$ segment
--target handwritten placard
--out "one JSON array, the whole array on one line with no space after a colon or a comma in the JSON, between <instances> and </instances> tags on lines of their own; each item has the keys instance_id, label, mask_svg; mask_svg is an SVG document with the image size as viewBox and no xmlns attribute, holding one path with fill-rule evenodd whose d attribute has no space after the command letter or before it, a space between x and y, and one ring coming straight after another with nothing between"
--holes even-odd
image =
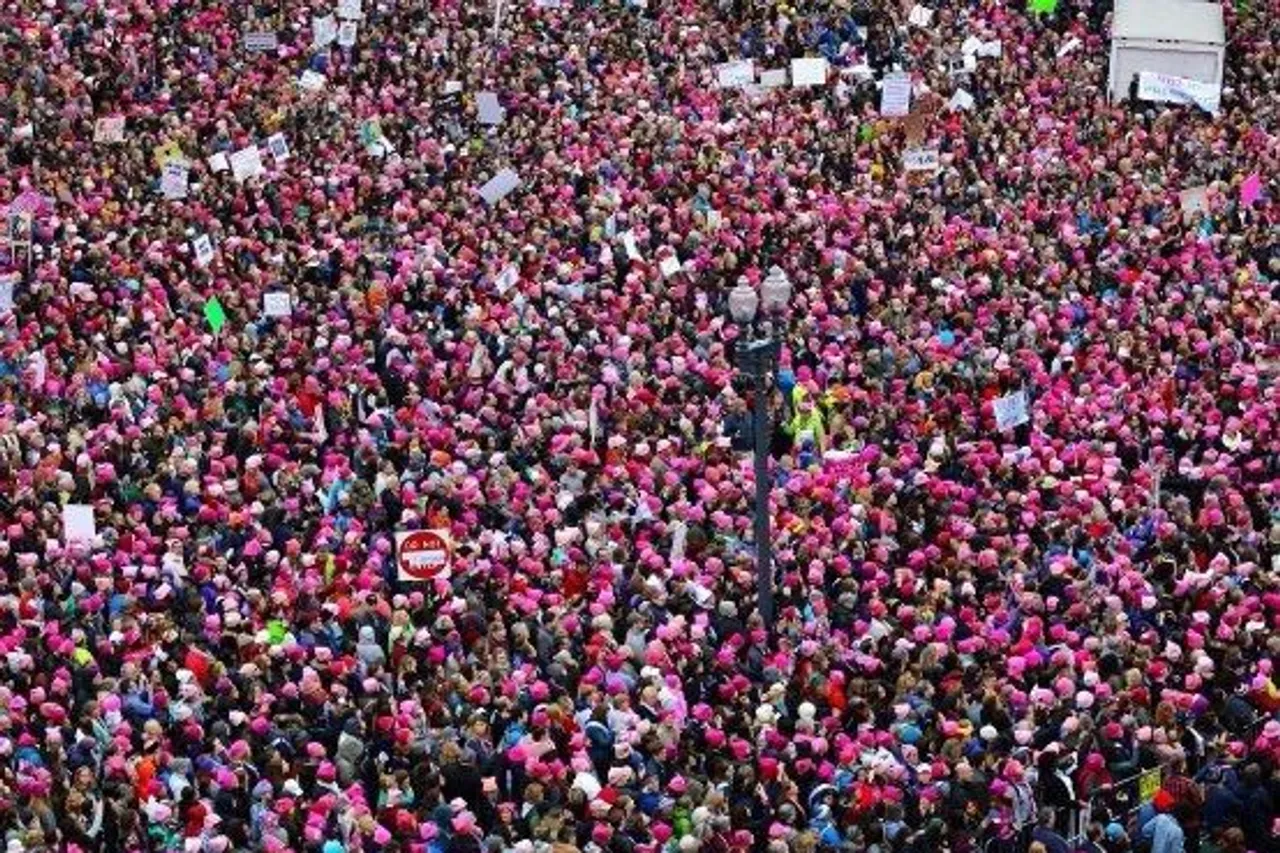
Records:
<instances>
[{"instance_id":1,"label":"handwritten placard","mask_svg":"<svg viewBox=\"0 0 1280 853\"><path fill-rule=\"evenodd\" d=\"M828 63L826 58L803 58L793 59L791 65L791 74L792 86L796 88L825 85L828 71Z\"/></svg>"},{"instance_id":2,"label":"handwritten placard","mask_svg":"<svg viewBox=\"0 0 1280 853\"><path fill-rule=\"evenodd\" d=\"M750 60L740 60L732 62L723 63L715 67L717 86L722 89L734 89L743 88L755 82L755 75L754 62Z\"/></svg>"},{"instance_id":3,"label":"handwritten placard","mask_svg":"<svg viewBox=\"0 0 1280 853\"><path fill-rule=\"evenodd\" d=\"M120 115L99 118L95 124L94 142L108 144L124 142L125 117Z\"/></svg>"},{"instance_id":4,"label":"handwritten placard","mask_svg":"<svg viewBox=\"0 0 1280 853\"><path fill-rule=\"evenodd\" d=\"M76 543L91 544L96 537L96 525L93 506L89 505L69 503L63 506L63 525L64 543L69 544Z\"/></svg>"},{"instance_id":5,"label":"handwritten placard","mask_svg":"<svg viewBox=\"0 0 1280 853\"><path fill-rule=\"evenodd\" d=\"M242 182L248 178L257 176L265 172L259 150L256 145L250 145L230 155L229 161L235 181Z\"/></svg>"},{"instance_id":6,"label":"handwritten placard","mask_svg":"<svg viewBox=\"0 0 1280 853\"><path fill-rule=\"evenodd\" d=\"M788 70L784 68L780 69L769 69L761 71L759 77L759 85L764 89L772 89L785 87L788 83Z\"/></svg>"},{"instance_id":7,"label":"handwritten placard","mask_svg":"<svg viewBox=\"0 0 1280 853\"><path fill-rule=\"evenodd\" d=\"M499 124L503 121L505 113L495 92L485 91L476 94L476 100L479 122L484 125L494 126Z\"/></svg>"},{"instance_id":8,"label":"handwritten placard","mask_svg":"<svg viewBox=\"0 0 1280 853\"><path fill-rule=\"evenodd\" d=\"M214 249L211 240L207 234L201 234L194 239L191 243L197 265L203 267L208 265L214 259Z\"/></svg>"},{"instance_id":9,"label":"handwritten placard","mask_svg":"<svg viewBox=\"0 0 1280 853\"><path fill-rule=\"evenodd\" d=\"M320 17L313 17L312 24L313 43L316 48L324 48L331 44L338 38L338 24L333 14Z\"/></svg>"},{"instance_id":10,"label":"handwritten placard","mask_svg":"<svg viewBox=\"0 0 1280 853\"><path fill-rule=\"evenodd\" d=\"M184 162L172 161L165 164L162 173L160 187L163 196L169 200L178 200L186 198L188 193L189 168Z\"/></svg>"},{"instance_id":11,"label":"handwritten placard","mask_svg":"<svg viewBox=\"0 0 1280 853\"><path fill-rule=\"evenodd\" d=\"M908 115L910 110L911 94L911 80L909 74L902 72L894 72L884 76L882 84L880 110L882 115L892 117L899 117Z\"/></svg>"},{"instance_id":12,"label":"handwritten placard","mask_svg":"<svg viewBox=\"0 0 1280 853\"><path fill-rule=\"evenodd\" d=\"M270 52L278 49L279 43L277 33L268 31L246 32L243 38L243 45L246 50L252 52Z\"/></svg>"},{"instance_id":13,"label":"handwritten placard","mask_svg":"<svg viewBox=\"0 0 1280 853\"><path fill-rule=\"evenodd\" d=\"M507 168L501 171L479 188L478 192L484 201L491 206L495 205L520 185L520 177L514 170Z\"/></svg>"},{"instance_id":14,"label":"handwritten placard","mask_svg":"<svg viewBox=\"0 0 1280 853\"><path fill-rule=\"evenodd\" d=\"M291 316L292 308L290 293L285 292L268 292L263 294L263 312L266 317L277 318Z\"/></svg>"},{"instance_id":15,"label":"handwritten placard","mask_svg":"<svg viewBox=\"0 0 1280 853\"><path fill-rule=\"evenodd\" d=\"M267 143L268 149L277 163L281 163L287 160L290 155L290 150L283 133L276 133L268 138Z\"/></svg>"},{"instance_id":16,"label":"handwritten placard","mask_svg":"<svg viewBox=\"0 0 1280 853\"><path fill-rule=\"evenodd\" d=\"M354 46L356 42L358 30L358 23L355 21L343 21L338 28L337 41L340 47L349 48Z\"/></svg>"},{"instance_id":17,"label":"handwritten placard","mask_svg":"<svg viewBox=\"0 0 1280 853\"><path fill-rule=\"evenodd\" d=\"M936 171L939 166L940 159L938 149L911 148L905 151L903 157L903 169L908 172Z\"/></svg>"},{"instance_id":18,"label":"handwritten placard","mask_svg":"<svg viewBox=\"0 0 1280 853\"><path fill-rule=\"evenodd\" d=\"M996 399L993 405L997 428L1002 431L1016 427L1029 421L1030 417L1028 407L1027 395L1025 390L1021 390Z\"/></svg>"}]
</instances>

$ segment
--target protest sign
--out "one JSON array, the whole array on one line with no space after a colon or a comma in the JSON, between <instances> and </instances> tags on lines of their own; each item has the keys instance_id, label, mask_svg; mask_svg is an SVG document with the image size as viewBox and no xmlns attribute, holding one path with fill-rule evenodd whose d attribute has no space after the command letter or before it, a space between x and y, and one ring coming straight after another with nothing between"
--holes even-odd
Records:
<instances>
[{"instance_id":1,"label":"protest sign","mask_svg":"<svg viewBox=\"0 0 1280 853\"><path fill-rule=\"evenodd\" d=\"M1002 57L1003 51L1002 41L998 39L980 43L976 52L976 56L988 58L998 58Z\"/></svg>"},{"instance_id":2,"label":"protest sign","mask_svg":"<svg viewBox=\"0 0 1280 853\"><path fill-rule=\"evenodd\" d=\"M229 170L231 165L225 152L218 152L208 158L208 164L211 172L216 173Z\"/></svg>"},{"instance_id":3,"label":"protest sign","mask_svg":"<svg viewBox=\"0 0 1280 853\"><path fill-rule=\"evenodd\" d=\"M1056 54L1057 58L1062 58L1081 47L1083 42L1078 38L1073 36L1066 41L1062 45L1058 50Z\"/></svg>"},{"instance_id":4,"label":"protest sign","mask_svg":"<svg viewBox=\"0 0 1280 853\"><path fill-rule=\"evenodd\" d=\"M355 21L344 21L339 25L337 37L337 42L341 47L350 48L355 45L358 31L358 23Z\"/></svg>"},{"instance_id":5,"label":"protest sign","mask_svg":"<svg viewBox=\"0 0 1280 853\"><path fill-rule=\"evenodd\" d=\"M1016 427L1029 421L1029 415L1026 391L1022 390L996 399L993 404L997 428L1001 431Z\"/></svg>"},{"instance_id":6,"label":"protest sign","mask_svg":"<svg viewBox=\"0 0 1280 853\"><path fill-rule=\"evenodd\" d=\"M275 32L264 31L260 32L245 32L243 40L243 45L246 50L252 52L270 52L278 49L278 38Z\"/></svg>"},{"instance_id":7,"label":"protest sign","mask_svg":"<svg viewBox=\"0 0 1280 853\"><path fill-rule=\"evenodd\" d=\"M25 245L28 250L30 249L33 219L31 211L19 210L15 211L11 208L7 215L7 237L11 248Z\"/></svg>"},{"instance_id":8,"label":"protest sign","mask_svg":"<svg viewBox=\"0 0 1280 853\"><path fill-rule=\"evenodd\" d=\"M452 545L448 529L443 529L412 531L396 531L395 536L397 556L398 579L402 581L427 581L449 577L452 554Z\"/></svg>"},{"instance_id":9,"label":"protest sign","mask_svg":"<svg viewBox=\"0 0 1280 853\"><path fill-rule=\"evenodd\" d=\"M669 278L677 274L681 271L682 267L678 256L674 254L663 257L660 263L660 270L665 277Z\"/></svg>"},{"instance_id":10,"label":"protest sign","mask_svg":"<svg viewBox=\"0 0 1280 853\"><path fill-rule=\"evenodd\" d=\"M207 266L213 259L214 255L214 251L211 240L207 234L202 234L194 239L191 244L193 249L197 265L202 266Z\"/></svg>"},{"instance_id":11,"label":"protest sign","mask_svg":"<svg viewBox=\"0 0 1280 853\"><path fill-rule=\"evenodd\" d=\"M446 81L443 92L446 96L463 92L463 85L461 81L452 80L450 81Z\"/></svg>"},{"instance_id":12,"label":"protest sign","mask_svg":"<svg viewBox=\"0 0 1280 853\"><path fill-rule=\"evenodd\" d=\"M370 119L362 122L359 130L361 142L369 153L381 157L383 136L379 121L375 119Z\"/></svg>"},{"instance_id":13,"label":"protest sign","mask_svg":"<svg viewBox=\"0 0 1280 853\"><path fill-rule=\"evenodd\" d=\"M167 163L175 161L181 161L185 162L185 157L178 143L174 140L169 140L157 146L153 150L153 154L157 167L163 169Z\"/></svg>"},{"instance_id":14,"label":"protest sign","mask_svg":"<svg viewBox=\"0 0 1280 853\"><path fill-rule=\"evenodd\" d=\"M977 66L977 54L969 53L951 60L949 67L949 72L951 76L955 76L970 73L976 70Z\"/></svg>"},{"instance_id":15,"label":"protest sign","mask_svg":"<svg viewBox=\"0 0 1280 853\"><path fill-rule=\"evenodd\" d=\"M1240 189L1240 195L1241 203L1246 206L1251 205L1262 197L1262 182L1260 173L1255 172L1246 178L1242 183Z\"/></svg>"},{"instance_id":16,"label":"protest sign","mask_svg":"<svg viewBox=\"0 0 1280 853\"><path fill-rule=\"evenodd\" d=\"M338 38L338 23L332 14L321 17L313 17L312 22L313 43L316 48L324 48L331 44Z\"/></svg>"},{"instance_id":17,"label":"protest sign","mask_svg":"<svg viewBox=\"0 0 1280 853\"><path fill-rule=\"evenodd\" d=\"M716 76L718 88L727 89L742 88L755 82L754 62L750 60L740 60L721 64L716 66Z\"/></svg>"},{"instance_id":18,"label":"protest sign","mask_svg":"<svg viewBox=\"0 0 1280 853\"><path fill-rule=\"evenodd\" d=\"M791 69L792 87L818 86L825 85L828 71L828 61L824 58L801 58L792 60Z\"/></svg>"},{"instance_id":19,"label":"protest sign","mask_svg":"<svg viewBox=\"0 0 1280 853\"><path fill-rule=\"evenodd\" d=\"M485 125L499 125L503 120L506 112L501 106L496 92L486 92L477 93L477 107L479 122Z\"/></svg>"},{"instance_id":20,"label":"protest sign","mask_svg":"<svg viewBox=\"0 0 1280 853\"><path fill-rule=\"evenodd\" d=\"M1058 4L1058 0L1029 0L1028 5L1028 10L1040 14L1051 14L1056 11Z\"/></svg>"},{"instance_id":21,"label":"protest sign","mask_svg":"<svg viewBox=\"0 0 1280 853\"><path fill-rule=\"evenodd\" d=\"M893 72L884 76L882 83L880 110L881 114L885 116L898 117L907 115L910 109L911 91L911 78L906 72Z\"/></svg>"},{"instance_id":22,"label":"protest sign","mask_svg":"<svg viewBox=\"0 0 1280 853\"><path fill-rule=\"evenodd\" d=\"M216 296L209 298L204 305L203 310L204 315L211 329L216 336L225 325L226 321L226 316L224 310Z\"/></svg>"},{"instance_id":23,"label":"protest sign","mask_svg":"<svg viewBox=\"0 0 1280 853\"><path fill-rule=\"evenodd\" d=\"M509 168L505 168L499 172L481 187L478 191L483 200L490 206L496 205L499 201L520 185L520 177L515 171Z\"/></svg>"},{"instance_id":24,"label":"protest sign","mask_svg":"<svg viewBox=\"0 0 1280 853\"><path fill-rule=\"evenodd\" d=\"M786 69L771 69L761 71L759 80L761 88L768 89L786 87L788 80L788 73Z\"/></svg>"},{"instance_id":25,"label":"protest sign","mask_svg":"<svg viewBox=\"0 0 1280 853\"><path fill-rule=\"evenodd\" d=\"M189 168L184 162L172 161L163 166L160 188L165 199L172 200L186 199L188 192L188 186Z\"/></svg>"},{"instance_id":26,"label":"protest sign","mask_svg":"<svg viewBox=\"0 0 1280 853\"><path fill-rule=\"evenodd\" d=\"M634 261L642 261L643 257L639 252L634 234L630 231L626 231L620 235L620 239L623 245L628 258Z\"/></svg>"},{"instance_id":27,"label":"protest sign","mask_svg":"<svg viewBox=\"0 0 1280 853\"><path fill-rule=\"evenodd\" d=\"M824 471L843 480L856 475L859 469L860 458L858 454L852 452L832 449L825 452L822 458L822 467Z\"/></svg>"},{"instance_id":28,"label":"protest sign","mask_svg":"<svg viewBox=\"0 0 1280 853\"><path fill-rule=\"evenodd\" d=\"M339 0L338 7L338 17L344 20L358 20L363 17L362 0Z\"/></svg>"},{"instance_id":29,"label":"protest sign","mask_svg":"<svg viewBox=\"0 0 1280 853\"><path fill-rule=\"evenodd\" d=\"M325 75L309 69L303 71L298 81L299 87L306 91L315 92L322 90L326 83L327 79Z\"/></svg>"},{"instance_id":30,"label":"protest sign","mask_svg":"<svg viewBox=\"0 0 1280 853\"><path fill-rule=\"evenodd\" d=\"M20 277L20 273L12 273L0 277L0 317L4 316L13 311L14 305L15 286Z\"/></svg>"},{"instance_id":31,"label":"protest sign","mask_svg":"<svg viewBox=\"0 0 1280 853\"><path fill-rule=\"evenodd\" d=\"M237 182L241 182L250 177L254 177L266 172L262 164L259 150L256 145L252 144L231 154L229 160L233 175Z\"/></svg>"},{"instance_id":32,"label":"protest sign","mask_svg":"<svg viewBox=\"0 0 1280 853\"><path fill-rule=\"evenodd\" d=\"M268 292L263 294L263 314L267 317L286 317L291 316L292 310L290 293L285 292Z\"/></svg>"},{"instance_id":33,"label":"protest sign","mask_svg":"<svg viewBox=\"0 0 1280 853\"><path fill-rule=\"evenodd\" d=\"M1196 213L1207 212L1207 186L1202 185L1181 191L1179 195L1181 209L1184 221L1190 221Z\"/></svg>"},{"instance_id":34,"label":"protest sign","mask_svg":"<svg viewBox=\"0 0 1280 853\"><path fill-rule=\"evenodd\" d=\"M1147 71L1142 71L1139 75L1138 98L1144 100L1194 105L1212 114L1219 112L1221 92L1220 84L1208 83L1187 78Z\"/></svg>"},{"instance_id":35,"label":"protest sign","mask_svg":"<svg viewBox=\"0 0 1280 853\"><path fill-rule=\"evenodd\" d=\"M100 118L95 122L94 142L108 144L124 142L125 117L120 115Z\"/></svg>"},{"instance_id":36,"label":"protest sign","mask_svg":"<svg viewBox=\"0 0 1280 853\"><path fill-rule=\"evenodd\" d=\"M929 26L934 16L934 11L917 3L911 10L908 18L908 22L915 26L923 28Z\"/></svg>"},{"instance_id":37,"label":"protest sign","mask_svg":"<svg viewBox=\"0 0 1280 853\"><path fill-rule=\"evenodd\" d=\"M1138 784L1139 802L1144 803L1150 802L1158 793L1162 784L1162 776L1160 767L1155 767L1142 772L1139 777Z\"/></svg>"},{"instance_id":38,"label":"protest sign","mask_svg":"<svg viewBox=\"0 0 1280 853\"><path fill-rule=\"evenodd\" d=\"M64 505L62 514L64 543L68 544L77 543L91 544L96 537L96 525L93 507L90 505L69 503Z\"/></svg>"},{"instance_id":39,"label":"protest sign","mask_svg":"<svg viewBox=\"0 0 1280 853\"><path fill-rule=\"evenodd\" d=\"M962 88L956 90L948 104L953 110L962 111L968 111L973 109L975 101L973 97L969 92Z\"/></svg>"},{"instance_id":40,"label":"protest sign","mask_svg":"<svg viewBox=\"0 0 1280 853\"><path fill-rule=\"evenodd\" d=\"M268 138L267 143L268 149L277 163L281 163L288 159L290 155L290 151L286 140L283 133L276 133Z\"/></svg>"},{"instance_id":41,"label":"protest sign","mask_svg":"<svg viewBox=\"0 0 1280 853\"><path fill-rule=\"evenodd\" d=\"M903 157L903 169L908 172L927 171L935 171L939 165L939 152L935 149L912 148L905 151Z\"/></svg>"},{"instance_id":42,"label":"protest sign","mask_svg":"<svg viewBox=\"0 0 1280 853\"><path fill-rule=\"evenodd\" d=\"M500 295L504 295L509 290L517 284L519 280L519 272L517 266L509 263L495 279L495 287Z\"/></svg>"}]
</instances>

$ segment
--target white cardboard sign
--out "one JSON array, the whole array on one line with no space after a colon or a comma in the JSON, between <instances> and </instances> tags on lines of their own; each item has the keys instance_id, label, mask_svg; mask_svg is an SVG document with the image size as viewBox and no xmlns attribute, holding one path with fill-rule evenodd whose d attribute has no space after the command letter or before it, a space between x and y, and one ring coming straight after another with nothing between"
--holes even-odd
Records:
<instances>
[{"instance_id":1,"label":"white cardboard sign","mask_svg":"<svg viewBox=\"0 0 1280 853\"><path fill-rule=\"evenodd\" d=\"M248 32L244 34L243 43L245 50L252 52L270 52L278 49L278 35L274 32L265 31L261 32Z\"/></svg>"},{"instance_id":2,"label":"white cardboard sign","mask_svg":"<svg viewBox=\"0 0 1280 853\"><path fill-rule=\"evenodd\" d=\"M358 31L358 23L355 21L343 21L338 28L337 39L339 46L346 48L350 48L355 45Z\"/></svg>"},{"instance_id":3,"label":"white cardboard sign","mask_svg":"<svg viewBox=\"0 0 1280 853\"><path fill-rule=\"evenodd\" d=\"M494 92L485 91L477 94L477 109L480 123L486 125L496 125L501 124L505 116L505 111L499 103L498 95Z\"/></svg>"},{"instance_id":4,"label":"white cardboard sign","mask_svg":"<svg viewBox=\"0 0 1280 853\"><path fill-rule=\"evenodd\" d=\"M1184 221L1189 221L1197 212L1204 212L1208 210L1207 197L1207 186L1201 186L1189 188L1180 192L1179 197L1181 210L1184 216Z\"/></svg>"},{"instance_id":5,"label":"white cardboard sign","mask_svg":"<svg viewBox=\"0 0 1280 853\"><path fill-rule=\"evenodd\" d=\"M788 70L784 68L782 69L770 69L761 71L759 81L761 88L768 89L781 88L786 86L788 82Z\"/></svg>"},{"instance_id":6,"label":"white cardboard sign","mask_svg":"<svg viewBox=\"0 0 1280 853\"><path fill-rule=\"evenodd\" d=\"M4 316L13 311L14 305L15 286L17 274L0 276L0 317Z\"/></svg>"},{"instance_id":7,"label":"white cardboard sign","mask_svg":"<svg viewBox=\"0 0 1280 853\"><path fill-rule=\"evenodd\" d=\"M732 62L724 63L716 66L717 88L726 89L742 88L755 82L755 75L754 62L750 60L739 60Z\"/></svg>"},{"instance_id":8,"label":"white cardboard sign","mask_svg":"<svg viewBox=\"0 0 1280 853\"><path fill-rule=\"evenodd\" d=\"M998 430L1012 429L1030 420L1026 390L1021 390L994 400L994 412Z\"/></svg>"},{"instance_id":9,"label":"white cardboard sign","mask_svg":"<svg viewBox=\"0 0 1280 853\"><path fill-rule=\"evenodd\" d=\"M197 265L203 267L208 265L214 259L214 251L211 240L207 234L202 234L195 238L191 244L194 252Z\"/></svg>"},{"instance_id":10,"label":"white cardboard sign","mask_svg":"<svg viewBox=\"0 0 1280 853\"><path fill-rule=\"evenodd\" d=\"M245 148L235 152L230 156L229 161L236 182L242 182L247 178L262 174L265 170L261 161L260 152L256 145L251 144Z\"/></svg>"},{"instance_id":11,"label":"white cardboard sign","mask_svg":"<svg viewBox=\"0 0 1280 853\"><path fill-rule=\"evenodd\" d=\"M929 26L934 16L934 11L917 3L912 9L908 18L909 23L915 26L923 28Z\"/></svg>"},{"instance_id":12,"label":"white cardboard sign","mask_svg":"<svg viewBox=\"0 0 1280 853\"><path fill-rule=\"evenodd\" d=\"M1143 71L1139 75L1138 97L1143 100L1167 102L1182 104L1193 104L1215 116L1220 109L1221 86L1187 78L1153 72Z\"/></svg>"},{"instance_id":13,"label":"white cardboard sign","mask_svg":"<svg viewBox=\"0 0 1280 853\"><path fill-rule=\"evenodd\" d=\"M338 17L344 20L358 20L363 18L362 0L339 0L338 7Z\"/></svg>"},{"instance_id":14,"label":"white cardboard sign","mask_svg":"<svg viewBox=\"0 0 1280 853\"><path fill-rule=\"evenodd\" d=\"M266 317L291 317L292 309L290 293L285 292L268 292L263 294L263 312Z\"/></svg>"},{"instance_id":15,"label":"white cardboard sign","mask_svg":"<svg viewBox=\"0 0 1280 853\"><path fill-rule=\"evenodd\" d=\"M68 503L63 508L64 540L65 544L78 543L92 544L96 536L96 526L93 507L89 505Z\"/></svg>"},{"instance_id":16,"label":"white cardboard sign","mask_svg":"<svg viewBox=\"0 0 1280 853\"><path fill-rule=\"evenodd\" d=\"M939 152L935 149L927 149L915 148L904 151L903 164L904 170L908 172L921 171L935 171L939 165Z\"/></svg>"},{"instance_id":17,"label":"white cardboard sign","mask_svg":"<svg viewBox=\"0 0 1280 853\"><path fill-rule=\"evenodd\" d=\"M321 17L313 17L312 21L313 43L315 47L320 48L326 47L334 42L338 35L338 23L332 14Z\"/></svg>"},{"instance_id":18,"label":"white cardboard sign","mask_svg":"<svg viewBox=\"0 0 1280 853\"><path fill-rule=\"evenodd\" d=\"M283 133L278 132L267 138L267 145L270 152L277 163L281 163L288 159L290 155L289 147Z\"/></svg>"},{"instance_id":19,"label":"white cardboard sign","mask_svg":"<svg viewBox=\"0 0 1280 853\"><path fill-rule=\"evenodd\" d=\"M165 199L172 200L186 199L188 193L189 167L184 163L170 160L163 168L161 179L160 188Z\"/></svg>"},{"instance_id":20,"label":"white cardboard sign","mask_svg":"<svg viewBox=\"0 0 1280 853\"><path fill-rule=\"evenodd\" d=\"M826 84L828 65L826 58L818 58L805 58L793 59L791 65L792 87L822 86Z\"/></svg>"},{"instance_id":21,"label":"white cardboard sign","mask_svg":"<svg viewBox=\"0 0 1280 853\"><path fill-rule=\"evenodd\" d=\"M507 168L499 172L479 189L479 193L486 203L492 206L518 187L521 182L519 175L513 169Z\"/></svg>"},{"instance_id":22,"label":"white cardboard sign","mask_svg":"<svg viewBox=\"0 0 1280 853\"><path fill-rule=\"evenodd\" d=\"M973 97L966 89L960 88L955 91L949 102L949 106L954 110L968 111L973 109L975 102Z\"/></svg>"},{"instance_id":23,"label":"white cardboard sign","mask_svg":"<svg viewBox=\"0 0 1280 853\"><path fill-rule=\"evenodd\" d=\"M125 117L121 115L99 118L95 124L95 130L94 141L98 143L119 143L124 141Z\"/></svg>"},{"instance_id":24,"label":"white cardboard sign","mask_svg":"<svg viewBox=\"0 0 1280 853\"><path fill-rule=\"evenodd\" d=\"M325 75L307 68L302 74L298 82L299 87L307 91L315 92L323 89L326 83L327 79Z\"/></svg>"},{"instance_id":25,"label":"white cardboard sign","mask_svg":"<svg viewBox=\"0 0 1280 853\"><path fill-rule=\"evenodd\" d=\"M880 111L883 116L898 117L908 115L910 110L911 94L911 78L906 72L896 72L884 75L881 96Z\"/></svg>"}]
</instances>

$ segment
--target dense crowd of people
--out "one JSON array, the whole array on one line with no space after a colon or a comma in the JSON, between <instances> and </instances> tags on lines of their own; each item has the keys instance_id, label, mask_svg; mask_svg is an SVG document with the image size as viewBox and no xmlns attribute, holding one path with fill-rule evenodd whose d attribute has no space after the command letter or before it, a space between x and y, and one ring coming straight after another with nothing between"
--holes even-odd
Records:
<instances>
[{"instance_id":1,"label":"dense crowd of people","mask_svg":"<svg viewBox=\"0 0 1280 853\"><path fill-rule=\"evenodd\" d=\"M1254 851L1280 850L1280 391L1279 17L1274 0L1230 8L1222 111L1106 98L1109 3L1061 0L1050 13L992 0L938 3L927 27L910 23L911 4L722 0L521 0L502 9L469 0L260 1L12 0L0 7L0 203L7 206L10 307L0 317L0 827L6 852L516 853ZM756 287L776 266L794 285L769 402L776 617L766 624L756 608L749 385L740 381L725 294L740 281ZM719 88L716 65L748 57L762 71L820 55L831 63L825 86ZM428 583L398 579L395 532L447 528L455 545L449 572ZM911 115L882 117L879 87L895 68L912 77ZM1000 430L994 401L1023 390L1030 421ZM92 539L69 536L64 507L92 507ZM520 185L490 204L478 189L506 168ZM263 162L246 177L220 159L254 144ZM908 147L937 149L937 170L904 171ZM957 64L968 37L999 46ZM263 294L288 294L287 311L265 311ZM279 45L246 45L245 34L275 33Z\"/></svg>"}]
</instances>

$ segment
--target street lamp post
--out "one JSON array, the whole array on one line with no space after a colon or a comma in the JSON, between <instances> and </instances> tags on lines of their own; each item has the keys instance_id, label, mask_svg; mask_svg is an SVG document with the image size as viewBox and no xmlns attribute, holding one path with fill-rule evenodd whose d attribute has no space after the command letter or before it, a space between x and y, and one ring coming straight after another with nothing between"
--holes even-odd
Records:
<instances>
[{"instance_id":1,"label":"street lamp post","mask_svg":"<svg viewBox=\"0 0 1280 853\"><path fill-rule=\"evenodd\" d=\"M769 465L771 431L769 426L768 397L773 383L782 341L767 323L760 327L755 324L758 309L762 303L766 316L780 315L790 301L791 284L783 271L775 265L762 283L760 296L743 280L731 290L728 298L730 315L745 333L750 332L754 338L736 347L736 358L738 369L751 379L754 397L752 419L754 447L755 510L753 530L756 550L757 576L757 607L767 630L771 627L774 614L772 556L769 503L771 485Z\"/></svg>"}]
</instances>

